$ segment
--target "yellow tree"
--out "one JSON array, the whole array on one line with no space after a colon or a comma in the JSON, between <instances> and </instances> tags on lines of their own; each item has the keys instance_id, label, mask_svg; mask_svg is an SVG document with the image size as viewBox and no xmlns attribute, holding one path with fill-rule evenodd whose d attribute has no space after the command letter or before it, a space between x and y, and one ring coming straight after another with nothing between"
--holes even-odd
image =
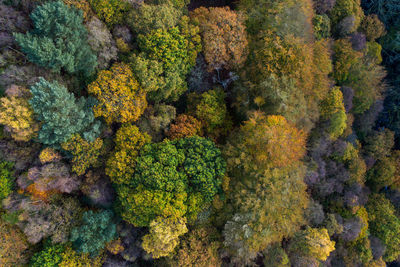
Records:
<instances>
[{"instance_id":1,"label":"yellow tree","mask_svg":"<svg viewBox=\"0 0 400 267\"><path fill-rule=\"evenodd\" d=\"M39 129L38 124L34 121L33 110L30 106L28 101L26 98L14 96L9 97L4 97L0 99L0 124L5 125L7 130L10 132L12 137L17 141L29 141L33 137L34 137Z\"/></svg>"},{"instance_id":2,"label":"yellow tree","mask_svg":"<svg viewBox=\"0 0 400 267\"><path fill-rule=\"evenodd\" d=\"M88 86L88 92L96 96L99 103L93 107L95 117L103 116L107 123L118 122L125 123L137 120L147 106L146 96L144 91L139 86L139 84L134 77L132 72L127 64L117 63L112 66L110 70L104 70L100 72L96 80Z\"/></svg>"}]
</instances>

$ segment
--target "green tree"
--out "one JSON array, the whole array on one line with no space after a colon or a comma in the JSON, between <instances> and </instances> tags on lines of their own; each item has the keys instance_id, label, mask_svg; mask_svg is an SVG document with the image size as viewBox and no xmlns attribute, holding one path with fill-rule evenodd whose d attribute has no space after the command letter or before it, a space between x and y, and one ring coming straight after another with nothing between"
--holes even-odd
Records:
<instances>
[{"instance_id":1,"label":"green tree","mask_svg":"<svg viewBox=\"0 0 400 267\"><path fill-rule=\"evenodd\" d=\"M82 221L80 226L72 229L70 239L78 252L89 253L92 255L97 255L105 247L106 243L114 239L117 235L116 228L116 224L113 223L113 213L110 211L101 211L96 213L90 210L84 213L82 217Z\"/></svg>"},{"instance_id":2,"label":"green tree","mask_svg":"<svg viewBox=\"0 0 400 267\"><path fill-rule=\"evenodd\" d=\"M346 122L347 118L345 109L343 101L343 95L339 87L334 87L329 93L327 97L321 104L321 117L326 120L329 120L328 133L332 139L337 139L341 135L342 135L347 126Z\"/></svg>"},{"instance_id":3,"label":"green tree","mask_svg":"<svg viewBox=\"0 0 400 267\"><path fill-rule=\"evenodd\" d=\"M400 254L400 219L396 215L394 206L383 195L377 194L370 195L366 208L367 207L369 222L369 230L371 234L379 238L383 243L386 247L385 253L383 259L388 262L395 260Z\"/></svg>"},{"instance_id":4,"label":"green tree","mask_svg":"<svg viewBox=\"0 0 400 267\"><path fill-rule=\"evenodd\" d=\"M82 23L82 12L73 7L69 7L59 0L52 2L48 2L39 6L32 12L31 16L34 26L34 30L26 34L17 33L14 35L17 42L30 61L46 68L50 68L53 71L58 72L62 69L70 73L82 73L86 75L92 74L96 66L97 62L96 56L91 49L87 41L87 31Z\"/></svg>"},{"instance_id":5,"label":"green tree","mask_svg":"<svg viewBox=\"0 0 400 267\"><path fill-rule=\"evenodd\" d=\"M40 80L30 88L32 95L30 102L35 113L36 119L42 123L38 136L38 141L47 145L56 146L67 141L73 134L80 133L87 141L93 141L99 133L100 129L100 122L95 120L91 107L92 105L89 100L84 98L76 99L73 94L68 92L66 88L55 81L50 83L41 77Z\"/></svg>"},{"instance_id":6,"label":"green tree","mask_svg":"<svg viewBox=\"0 0 400 267\"><path fill-rule=\"evenodd\" d=\"M213 137L217 137L222 134L226 134L230 129L232 124L228 113L227 108L225 101L225 93L222 88L215 88L217 89L210 90L201 94L193 93L189 94L188 99L188 113L201 121L203 126L206 133Z\"/></svg>"},{"instance_id":7,"label":"green tree","mask_svg":"<svg viewBox=\"0 0 400 267\"><path fill-rule=\"evenodd\" d=\"M225 163L219 150L211 140L195 136L171 141L167 140L161 143L148 144L143 146L136 160L136 165L131 179L125 181L126 184L118 187L118 197L122 206L122 215L125 220L137 226L148 226L150 222L158 216L186 217L190 220L195 219L199 211L213 199L214 195L221 191L222 178L225 173Z\"/></svg>"},{"instance_id":8,"label":"green tree","mask_svg":"<svg viewBox=\"0 0 400 267\"><path fill-rule=\"evenodd\" d=\"M198 34L199 29L190 24L188 17L182 17L177 26L167 29L155 29L148 33L138 35L138 42L141 53L132 55L131 60L131 66L142 87L147 93L150 100L157 102L164 100L172 101L176 100L181 94L187 90L186 76L195 63L197 53L201 50L200 37Z\"/></svg>"},{"instance_id":9,"label":"green tree","mask_svg":"<svg viewBox=\"0 0 400 267\"><path fill-rule=\"evenodd\" d=\"M30 265L32 267L50 267L59 266L62 260L62 256L61 255L65 249L63 245L50 245L48 244L44 249L39 252L38 252L31 258Z\"/></svg>"},{"instance_id":10,"label":"green tree","mask_svg":"<svg viewBox=\"0 0 400 267\"><path fill-rule=\"evenodd\" d=\"M15 178L13 174L13 170L14 164L10 162L5 161L1 161L0 164L0 201L1 201L13 192L14 182Z\"/></svg>"},{"instance_id":11,"label":"green tree","mask_svg":"<svg viewBox=\"0 0 400 267\"><path fill-rule=\"evenodd\" d=\"M111 155L107 162L106 167L106 174L110 177L112 182L118 184L124 183L128 183L134 173L135 161L139 151L143 145L150 142L151 139L149 135L145 133L141 133L137 127L133 125L129 124L123 124L118 130L115 136L114 143L115 141L115 147L114 151Z\"/></svg>"}]
</instances>

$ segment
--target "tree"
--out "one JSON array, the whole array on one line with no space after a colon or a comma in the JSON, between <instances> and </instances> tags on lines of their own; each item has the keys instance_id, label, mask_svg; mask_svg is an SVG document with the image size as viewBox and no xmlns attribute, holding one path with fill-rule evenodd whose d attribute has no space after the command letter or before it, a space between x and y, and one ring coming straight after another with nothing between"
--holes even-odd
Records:
<instances>
[{"instance_id":1,"label":"tree","mask_svg":"<svg viewBox=\"0 0 400 267\"><path fill-rule=\"evenodd\" d=\"M132 9L129 15L128 23L132 31L138 33L145 34L149 33L153 30L157 29L161 29L166 30L177 25L179 20L182 16L182 11L172 6L171 3L167 3L158 5L152 5L144 3L138 8Z\"/></svg>"},{"instance_id":2,"label":"tree","mask_svg":"<svg viewBox=\"0 0 400 267\"><path fill-rule=\"evenodd\" d=\"M23 97L10 96L0 98L0 124L5 125L7 130L10 132L12 137L17 141L28 141L36 135L39 127L38 126L34 119L33 109L31 108L27 99Z\"/></svg>"},{"instance_id":3,"label":"tree","mask_svg":"<svg viewBox=\"0 0 400 267\"><path fill-rule=\"evenodd\" d=\"M199 211L208 205L221 189L222 178L225 173L225 163L219 150L211 140L195 136L171 141L167 140L163 142L144 145L140 151L132 177L118 188L118 197L122 206L122 217L136 226L148 226L150 222L158 216L169 217L186 217L190 220L195 219Z\"/></svg>"},{"instance_id":4,"label":"tree","mask_svg":"<svg viewBox=\"0 0 400 267\"><path fill-rule=\"evenodd\" d=\"M182 218L166 218L158 217L150 223L150 233L144 236L142 245L145 251L152 254L153 258L159 258L164 256L168 256L175 248L179 243L179 236L185 234L188 230L186 226L186 219Z\"/></svg>"},{"instance_id":5,"label":"tree","mask_svg":"<svg viewBox=\"0 0 400 267\"><path fill-rule=\"evenodd\" d=\"M200 95L196 93L191 93L188 97L188 113L201 121L204 128L205 132L211 136L216 137L222 134L226 134L229 130L231 126L231 121L227 109L225 101L225 93L222 88L217 88L203 93Z\"/></svg>"},{"instance_id":6,"label":"tree","mask_svg":"<svg viewBox=\"0 0 400 267\"><path fill-rule=\"evenodd\" d=\"M395 260L400 254L400 219L396 215L394 206L383 195L377 194L370 195L366 208L367 207L369 222L369 230L371 234L379 238L385 245L386 249L383 259L387 262Z\"/></svg>"},{"instance_id":7,"label":"tree","mask_svg":"<svg viewBox=\"0 0 400 267\"><path fill-rule=\"evenodd\" d=\"M78 252L89 253L92 255L97 256L101 250L105 247L106 243L114 239L117 234L116 230L116 226L113 222L113 212L104 210L96 213L90 210L84 213L82 217L82 221L80 226L72 229L71 234L70 240Z\"/></svg>"},{"instance_id":8,"label":"tree","mask_svg":"<svg viewBox=\"0 0 400 267\"><path fill-rule=\"evenodd\" d=\"M381 22L376 14L370 14L372 15L365 16L361 23L360 27L362 31L366 36L368 41L374 41L379 38L385 35L386 34L385 25Z\"/></svg>"},{"instance_id":9,"label":"tree","mask_svg":"<svg viewBox=\"0 0 400 267\"><path fill-rule=\"evenodd\" d=\"M321 15L316 15L313 19L314 30L314 34L318 40L325 38L329 38L330 36L330 21L329 17L325 14Z\"/></svg>"},{"instance_id":10,"label":"tree","mask_svg":"<svg viewBox=\"0 0 400 267\"><path fill-rule=\"evenodd\" d=\"M8 224L1 220L0 223L0 238L3 242L0 242L0 265L5 266L22 266L27 263L29 255L28 244L24 235L17 227Z\"/></svg>"},{"instance_id":11,"label":"tree","mask_svg":"<svg viewBox=\"0 0 400 267\"><path fill-rule=\"evenodd\" d=\"M48 267L59 266L62 260L61 254L64 250L65 249L63 245L48 245L41 251L36 253L31 259L30 266L35 267Z\"/></svg>"},{"instance_id":12,"label":"tree","mask_svg":"<svg viewBox=\"0 0 400 267\"><path fill-rule=\"evenodd\" d=\"M294 236L290 244L289 249L290 253L316 258L317 260L324 261L328 258L329 254L335 249L335 242L330 240L328 232L324 227L320 229L307 227L305 230L297 232Z\"/></svg>"},{"instance_id":13,"label":"tree","mask_svg":"<svg viewBox=\"0 0 400 267\"><path fill-rule=\"evenodd\" d=\"M357 63L361 58L361 54L358 52L353 50L351 44L348 40L344 39L340 39L335 41L333 49L334 51L334 69L333 76L338 84L341 85L345 84L348 80L351 67Z\"/></svg>"},{"instance_id":14,"label":"tree","mask_svg":"<svg viewBox=\"0 0 400 267\"><path fill-rule=\"evenodd\" d=\"M290 237L297 231L304 220L303 216L308 204L308 198L305 192L306 186L303 181L305 168L300 161L305 152L305 135L290 124L281 116L267 116L256 111L229 139L224 151L224 155L227 161L228 174L231 179L232 192L229 196L234 208L233 215L224 226L224 244L241 260L255 257L257 252L266 248L273 243L279 242L285 237Z\"/></svg>"},{"instance_id":15,"label":"tree","mask_svg":"<svg viewBox=\"0 0 400 267\"><path fill-rule=\"evenodd\" d=\"M1 161L0 164L0 201L7 197L9 195L13 192L14 182L15 178L13 174L13 170L14 164L10 162L5 161Z\"/></svg>"},{"instance_id":16,"label":"tree","mask_svg":"<svg viewBox=\"0 0 400 267\"><path fill-rule=\"evenodd\" d=\"M107 123L118 122L125 123L137 120L143 112L147 105L145 92L140 88L138 83L134 77L132 72L128 66L122 63L117 63L112 66L110 70L104 70L100 72L96 80L88 86L88 92L94 95L98 100L100 102L93 107L95 117L103 116Z\"/></svg>"},{"instance_id":17,"label":"tree","mask_svg":"<svg viewBox=\"0 0 400 267\"><path fill-rule=\"evenodd\" d=\"M281 246L280 244L273 244L263 253L264 255L264 260L263 262L266 267L288 267L290 263L289 257L288 256L285 251Z\"/></svg>"},{"instance_id":18,"label":"tree","mask_svg":"<svg viewBox=\"0 0 400 267\"><path fill-rule=\"evenodd\" d=\"M244 18L241 14L231 10L227 7L206 8L200 7L191 12L191 17L195 24L199 26L202 37L203 50L209 71L222 68L230 69L242 66L247 56L247 46L246 33L244 23Z\"/></svg>"},{"instance_id":19,"label":"tree","mask_svg":"<svg viewBox=\"0 0 400 267\"><path fill-rule=\"evenodd\" d=\"M102 152L103 143L102 139L98 138L92 142L89 142L84 139L78 134L74 134L67 142L62 144L61 147L65 150L69 152L73 155L72 161L72 170L78 175L83 175L89 167L98 165L98 159Z\"/></svg>"},{"instance_id":20,"label":"tree","mask_svg":"<svg viewBox=\"0 0 400 267\"><path fill-rule=\"evenodd\" d=\"M129 11L129 6L128 2L115 0L89 0L89 2L94 11L100 19L104 21L110 26L123 23L127 12Z\"/></svg>"},{"instance_id":21,"label":"tree","mask_svg":"<svg viewBox=\"0 0 400 267\"><path fill-rule=\"evenodd\" d=\"M42 123L38 136L38 141L47 145L56 146L67 141L73 134L80 133L86 140L93 141L99 133L100 122L95 121L93 113L90 108L92 105L88 99L81 98L77 100L72 93L69 93L65 87L56 82L49 82L42 78L38 82L30 88L33 97L29 101L35 113L36 119Z\"/></svg>"},{"instance_id":22,"label":"tree","mask_svg":"<svg viewBox=\"0 0 400 267\"><path fill-rule=\"evenodd\" d=\"M72 249L71 247L67 246L63 252L61 254L62 260L59 264L58 266L61 267L89 267L87 266L94 267L102 267L106 256L102 255L102 254L96 257L93 257L86 253L79 253Z\"/></svg>"},{"instance_id":23,"label":"tree","mask_svg":"<svg viewBox=\"0 0 400 267\"><path fill-rule=\"evenodd\" d=\"M195 118L189 115L184 114L180 114L175 120L174 123L170 124L169 128L166 134L168 138L173 139L188 137L197 135L201 135L201 130L202 126L200 121L199 121Z\"/></svg>"},{"instance_id":24,"label":"tree","mask_svg":"<svg viewBox=\"0 0 400 267\"><path fill-rule=\"evenodd\" d=\"M259 112L255 112L251 115L249 120L245 121L238 132L232 135L231 140L225 147L224 153L232 172L236 169L242 169L247 172L254 168L259 169L264 169L270 167L282 167L297 163L305 155L305 141L306 135L301 131L295 128L292 124L288 123L284 117L272 115L266 116Z\"/></svg>"},{"instance_id":25,"label":"tree","mask_svg":"<svg viewBox=\"0 0 400 267\"><path fill-rule=\"evenodd\" d=\"M110 177L112 182L117 184L128 183L132 176L133 176L136 158L141 147L150 142L151 139L149 135L145 133L141 133L137 127L133 125L129 124L123 124L118 130L114 139L115 145L115 149L111 156L108 160L106 166L106 174Z\"/></svg>"},{"instance_id":26,"label":"tree","mask_svg":"<svg viewBox=\"0 0 400 267\"><path fill-rule=\"evenodd\" d=\"M53 72L58 72L62 69L70 73L82 73L86 75L92 74L96 66L96 58L87 42L87 31L82 24L82 12L72 7L70 8L61 1L49 2L39 6L32 12L31 16L34 26L34 30L26 34L17 33L14 35L17 42L30 61L46 68L50 68Z\"/></svg>"},{"instance_id":27,"label":"tree","mask_svg":"<svg viewBox=\"0 0 400 267\"><path fill-rule=\"evenodd\" d=\"M221 266L222 263L217 251L221 244L218 240L219 235L215 228L204 226L206 227L197 228L192 230L183 237L177 250L177 252L171 260L169 261L171 266L193 267L197 266L202 267Z\"/></svg>"},{"instance_id":28,"label":"tree","mask_svg":"<svg viewBox=\"0 0 400 267\"><path fill-rule=\"evenodd\" d=\"M155 29L148 33L138 35L138 42L141 53L132 55L130 60L133 71L142 87L147 93L150 100L157 102L164 100L172 101L177 100L180 95L187 90L186 77L190 70L195 64L197 53L201 50L200 37L198 34L199 29L190 24L188 17L183 16L177 26L167 29Z\"/></svg>"},{"instance_id":29,"label":"tree","mask_svg":"<svg viewBox=\"0 0 400 267\"><path fill-rule=\"evenodd\" d=\"M325 100L321 104L321 118L328 120L330 124L328 128L328 132L332 139L337 139L341 135L342 135L347 126L346 123L347 119L346 112L343 101L343 96L342 92L339 87L334 87L330 92Z\"/></svg>"},{"instance_id":30,"label":"tree","mask_svg":"<svg viewBox=\"0 0 400 267\"><path fill-rule=\"evenodd\" d=\"M364 14L360 4L360 0L336 0L336 3L332 10L328 13L334 26L336 26L344 19L351 16L354 17L354 25L352 28L351 32L353 32L357 29L360 24L360 23L364 16Z\"/></svg>"},{"instance_id":31,"label":"tree","mask_svg":"<svg viewBox=\"0 0 400 267\"><path fill-rule=\"evenodd\" d=\"M44 164L52 162L57 162L61 160L62 158L61 154L52 148L47 147L41 151L39 155L39 159L41 164Z\"/></svg>"}]
</instances>

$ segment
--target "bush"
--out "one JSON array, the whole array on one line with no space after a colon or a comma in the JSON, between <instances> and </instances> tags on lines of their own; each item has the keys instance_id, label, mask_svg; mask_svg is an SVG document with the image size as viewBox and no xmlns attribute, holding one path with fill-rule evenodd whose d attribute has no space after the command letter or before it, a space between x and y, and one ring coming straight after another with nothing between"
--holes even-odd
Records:
<instances>
[{"instance_id":1,"label":"bush","mask_svg":"<svg viewBox=\"0 0 400 267\"><path fill-rule=\"evenodd\" d=\"M88 76L93 73L96 66L96 58L87 42L87 31L82 23L82 12L75 9L74 7L70 8L60 1L56 1L46 3L38 7L32 12L31 17L35 30L26 34L17 33L14 35L17 42L30 61L46 68L50 68L53 72L58 72L62 69L70 73L82 73ZM64 40L62 43L58 40Z\"/></svg>"}]
</instances>

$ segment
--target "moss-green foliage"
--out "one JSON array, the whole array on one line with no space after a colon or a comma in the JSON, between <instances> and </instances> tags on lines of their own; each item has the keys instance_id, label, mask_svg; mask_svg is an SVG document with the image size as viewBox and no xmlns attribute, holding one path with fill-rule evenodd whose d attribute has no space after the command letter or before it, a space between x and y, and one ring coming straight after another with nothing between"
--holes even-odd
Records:
<instances>
[{"instance_id":1,"label":"moss-green foliage","mask_svg":"<svg viewBox=\"0 0 400 267\"><path fill-rule=\"evenodd\" d=\"M330 37L330 29L331 31L330 21L329 17L325 14L321 15L315 15L314 19L313 17L314 33L315 36L318 40L321 39Z\"/></svg>"},{"instance_id":2,"label":"moss-green foliage","mask_svg":"<svg viewBox=\"0 0 400 267\"><path fill-rule=\"evenodd\" d=\"M14 164L10 162L5 161L1 161L0 164L0 201L7 197L7 196L13 192L14 181L15 179L13 174L13 170Z\"/></svg>"},{"instance_id":3,"label":"moss-green foliage","mask_svg":"<svg viewBox=\"0 0 400 267\"><path fill-rule=\"evenodd\" d=\"M281 246L280 244L274 244L268 248L264 254L264 258L265 257L263 262L266 267L286 267L290 266L290 261L288 256L285 251Z\"/></svg>"},{"instance_id":4,"label":"moss-green foliage","mask_svg":"<svg viewBox=\"0 0 400 267\"><path fill-rule=\"evenodd\" d=\"M380 160L368 171L367 176L367 181L370 188L378 192L383 187L391 185L394 181L396 169L395 163L393 159L391 158L382 158L384 159Z\"/></svg>"},{"instance_id":5,"label":"moss-green foliage","mask_svg":"<svg viewBox=\"0 0 400 267\"><path fill-rule=\"evenodd\" d=\"M188 113L201 121L204 128L205 132L211 136L217 137L221 134L226 134L230 129L231 123L227 109L225 101L225 94L222 88L217 88L206 92L200 95L195 93L191 93L188 97Z\"/></svg>"},{"instance_id":6,"label":"moss-green foliage","mask_svg":"<svg viewBox=\"0 0 400 267\"><path fill-rule=\"evenodd\" d=\"M369 217L370 233L380 239L386 247L385 253L383 259L388 262L395 260L400 254L400 219L396 216L394 207L389 200L382 195L378 194L373 194L369 196L367 207Z\"/></svg>"},{"instance_id":7,"label":"moss-green foliage","mask_svg":"<svg viewBox=\"0 0 400 267\"><path fill-rule=\"evenodd\" d=\"M89 0L89 2L95 12L100 19L106 22L110 26L121 23L123 22L127 12L129 11L129 4L127 1L111 0Z\"/></svg>"},{"instance_id":8,"label":"moss-green foliage","mask_svg":"<svg viewBox=\"0 0 400 267\"><path fill-rule=\"evenodd\" d=\"M116 224L113 223L113 213L110 211L101 211L96 213L90 210L84 213L82 217L82 221L80 226L72 229L70 239L78 252L86 253L90 253L92 255L97 255L105 247L106 243L116 238L117 233L116 228Z\"/></svg>"},{"instance_id":9,"label":"moss-green foliage","mask_svg":"<svg viewBox=\"0 0 400 267\"><path fill-rule=\"evenodd\" d=\"M53 245L47 244L47 246L42 250L33 255L30 262L30 267L50 267L59 266L59 265L62 261L62 253L63 253L65 249L63 245Z\"/></svg>"},{"instance_id":10,"label":"moss-green foliage","mask_svg":"<svg viewBox=\"0 0 400 267\"><path fill-rule=\"evenodd\" d=\"M69 7L59 0L52 2L48 2L38 7L32 12L31 16L34 26L34 30L26 34L16 33L15 38L22 50L30 61L53 71L58 72L62 69L70 73L82 73L86 75L92 74L96 66L97 62L96 56L91 49L87 41L87 31L82 23L82 12L73 7Z\"/></svg>"},{"instance_id":11,"label":"moss-green foliage","mask_svg":"<svg viewBox=\"0 0 400 267\"><path fill-rule=\"evenodd\" d=\"M100 121L95 121L91 106L91 101L82 97L80 99L76 99L73 94L68 92L66 88L55 81L49 82L42 78L37 83L31 86L30 90L33 96L30 101L35 114L36 119L42 123L38 136L38 141L47 145L57 146L67 141L74 133L80 133L87 141L94 141L100 130Z\"/></svg>"},{"instance_id":12,"label":"moss-green foliage","mask_svg":"<svg viewBox=\"0 0 400 267\"><path fill-rule=\"evenodd\" d=\"M201 50L200 37L198 34L199 28L189 24L189 17L183 16L177 26L167 29L155 29L148 33L138 35L138 42L141 53L132 55L131 59L131 66L142 87L148 94L148 98L152 101L159 102L163 100L173 101L178 99L181 94L187 90L186 76L195 63L197 53Z\"/></svg>"},{"instance_id":13,"label":"moss-green foliage","mask_svg":"<svg viewBox=\"0 0 400 267\"><path fill-rule=\"evenodd\" d=\"M221 191L222 178L225 173L225 162L221 156L221 152L217 149L212 141L195 136L172 141L165 141L161 143L148 144L143 146L137 158L133 176L118 187L118 194L122 207L122 217L129 222L137 226L147 226L157 216L166 216L178 217L187 216L194 219L202 208L213 199L213 196Z\"/></svg>"},{"instance_id":14,"label":"moss-green foliage","mask_svg":"<svg viewBox=\"0 0 400 267\"><path fill-rule=\"evenodd\" d=\"M329 15L331 19L333 25L336 26L340 21L349 16L353 16L354 18L354 24L352 28L352 32L356 30L360 24L361 20L363 19L364 15L363 11L361 7L361 1L359 0L336 0L336 3L334 7L329 13Z\"/></svg>"},{"instance_id":15,"label":"moss-green foliage","mask_svg":"<svg viewBox=\"0 0 400 267\"><path fill-rule=\"evenodd\" d=\"M346 116L343 100L343 95L339 87L334 87L330 92L325 100L321 104L321 118L329 120L328 133L332 139L336 139L343 133L346 128L347 114Z\"/></svg>"}]
</instances>

